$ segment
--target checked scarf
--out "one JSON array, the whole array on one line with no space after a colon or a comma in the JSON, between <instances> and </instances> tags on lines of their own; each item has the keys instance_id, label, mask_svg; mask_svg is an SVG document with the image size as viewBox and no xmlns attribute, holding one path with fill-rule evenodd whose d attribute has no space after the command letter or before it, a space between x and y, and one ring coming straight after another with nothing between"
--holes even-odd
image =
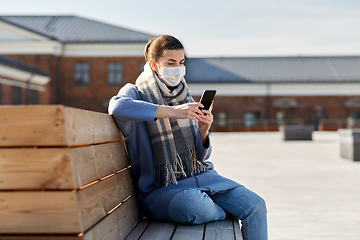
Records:
<instances>
[{"instance_id":1,"label":"checked scarf","mask_svg":"<svg viewBox=\"0 0 360 240\"><path fill-rule=\"evenodd\" d=\"M177 184L177 180L183 179L205 171L205 164L196 158L195 146L194 141L198 127L197 121L188 119L160 118L153 122L147 122L149 132L152 146L154 163L154 172L157 179L157 186L167 186L170 184ZM172 106L186 103L195 102L188 92L188 88L183 78L180 84L174 89L170 91L162 81L153 72L147 63L144 68L144 72L139 76L136 82L141 99L148 102L160 105L165 105Z\"/></svg>"}]
</instances>

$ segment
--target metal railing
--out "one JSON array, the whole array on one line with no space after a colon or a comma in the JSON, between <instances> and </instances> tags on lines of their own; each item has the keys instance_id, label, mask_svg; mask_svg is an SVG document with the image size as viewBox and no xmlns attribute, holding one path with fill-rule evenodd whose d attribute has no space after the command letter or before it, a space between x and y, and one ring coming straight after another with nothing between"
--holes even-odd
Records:
<instances>
[{"instance_id":1,"label":"metal railing","mask_svg":"<svg viewBox=\"0 0 360 240\"><path fill-rule=\"evenodd\" d=\"M213 126L212 125L213 130L218 131L271 131L278 130L278 127L282 125L300 125L304 124L304 123L303 119L297 118L295 119L284 119L280 120L276 119L258 119L251 121L247 121L243 119L230 119L224 120L214 119Z\"/></svg>"},{"instance_id":2,"label":"metal railing","mask_svg":"<svg viewBox=\"0 0 360 240\"><path fill-rule=\"evenodd\" d=\"M314 125L315 128L315 123L305 123L304 119L297 118L292 119L281 119L283 120L275 119L257 119L253 121L247 121L243 119L228 119L224 120L214 119L212 130L215 131L268 131L278 131L279 126L286 125ZM344 118L324 118L319 121L318 130L326 130L335 131L341 128L348 128L348 119ZM353 124L353 128L360 128L360 119L355 119Z\"/></svg>"}]
</instances>

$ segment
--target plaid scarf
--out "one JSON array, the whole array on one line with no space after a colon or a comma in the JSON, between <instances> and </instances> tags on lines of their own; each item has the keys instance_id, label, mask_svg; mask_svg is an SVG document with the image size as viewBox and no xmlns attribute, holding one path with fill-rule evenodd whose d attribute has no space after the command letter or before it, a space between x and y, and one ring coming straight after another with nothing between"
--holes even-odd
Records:
<instances>
[{"instance_id":1,"label":"plaid scarf","mask_svg":"<svg viewBox=\"0 0 360 240\"><path fill-rule=\"evenodd\" d=\"M149 132L152 146L154 163L154 172L157 179L157 186L167 186L170 184L177 184L177 180L183 179L205 171L205 167L204 163L196 158L194 139L196 135L198 127L197 121L188 119L160 118L153 122L147 122ZM188 88L183 78L180 83L176 88L170 91L166 86L152 71L147 63L144 68L144 72L139 76L136 82L141 99L148 102L160 105L165 105L172 106L180 104L195 102L188 92Z\"/></svg>"}]
</instances>

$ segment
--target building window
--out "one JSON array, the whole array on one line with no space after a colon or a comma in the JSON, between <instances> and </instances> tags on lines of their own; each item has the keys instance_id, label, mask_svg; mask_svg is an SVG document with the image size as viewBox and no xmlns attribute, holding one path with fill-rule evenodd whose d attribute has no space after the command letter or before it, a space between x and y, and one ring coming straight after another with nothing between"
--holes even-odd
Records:
<instances>
[{"instance_id":1,"label":"building window","mask_svg":"<svg viewBox=\"0 0 360 240\"><path fill-rule=\"evenodd\" d=\"M219 126L223 127L227 125L227 113L223 111L219 112L215 115L217 115L216 118L218 126Z\"/></svg>"},{"instance_id":2,"label":"building window","mask_svg":"<svg viewBox=\"0 0 360 240\"><path fill-rule=\"evenodd\" d=\"M20 87L12 86L12 104L15 105L20 105L22 101L21 100L21 89Z\"/></svg>"},{"instance_id":3,"label":"building window","mask_svg":"<svg viewBox=\"0 0 360 240\"><path fill-rule=\"evenodd\" d=\"M259 116L259 113L255 112L245 112L244 115L244 125L247 126L255 126L257 124L257 120Z\"/></svg>"},{"instance_id":4,"label":"building window","mask_svg":"<svg viewBox=\"0 0 360 240\"><path fill-rule=\"evenodd\" d=\"M111 85L118 85L122 84L123 79L123 65L120 63L109 63L108 66L108 84Z\"/></svg>"},{"instance_id":5,"label":"building window","mask_svg":"<svg viewBox=\"0 0 360 240\"><path fill-rule=\"evenodd\" d=\"M75 66L75 84L78 85L88 85L90 81L90 67L89 63L76 63Z\"/></svg>"},{"instance_id":6,"label":"building window","mask_svg":"<svg viewBox=\"0 0 360 240\"><path fill-rule=\"evenodd\" d=\"M30 100L29 104L38 104L38 91L34 90L30 90Z\"/></svg>"}]
</instances>

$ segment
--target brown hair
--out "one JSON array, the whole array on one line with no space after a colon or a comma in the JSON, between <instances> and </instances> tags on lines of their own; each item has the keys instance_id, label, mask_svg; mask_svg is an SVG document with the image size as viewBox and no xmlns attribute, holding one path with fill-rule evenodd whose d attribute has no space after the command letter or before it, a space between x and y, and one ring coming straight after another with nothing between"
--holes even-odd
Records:
<instances>
[{"instance_id":1,"label":"brown hair","mask_svg":"<svg viewBox=\"0 0 360 240\"><path fill-rule=\"evenodd\" d=\"M166 50L177 50L184 49L184 48L180 41L176 38L172 36L168 35L159 35L155 37L150 39L145 47L144 52L145 60L147 63L150 59L154 59L157 60L163 56L164 56Z\"/></svg>"}]
</instances>

